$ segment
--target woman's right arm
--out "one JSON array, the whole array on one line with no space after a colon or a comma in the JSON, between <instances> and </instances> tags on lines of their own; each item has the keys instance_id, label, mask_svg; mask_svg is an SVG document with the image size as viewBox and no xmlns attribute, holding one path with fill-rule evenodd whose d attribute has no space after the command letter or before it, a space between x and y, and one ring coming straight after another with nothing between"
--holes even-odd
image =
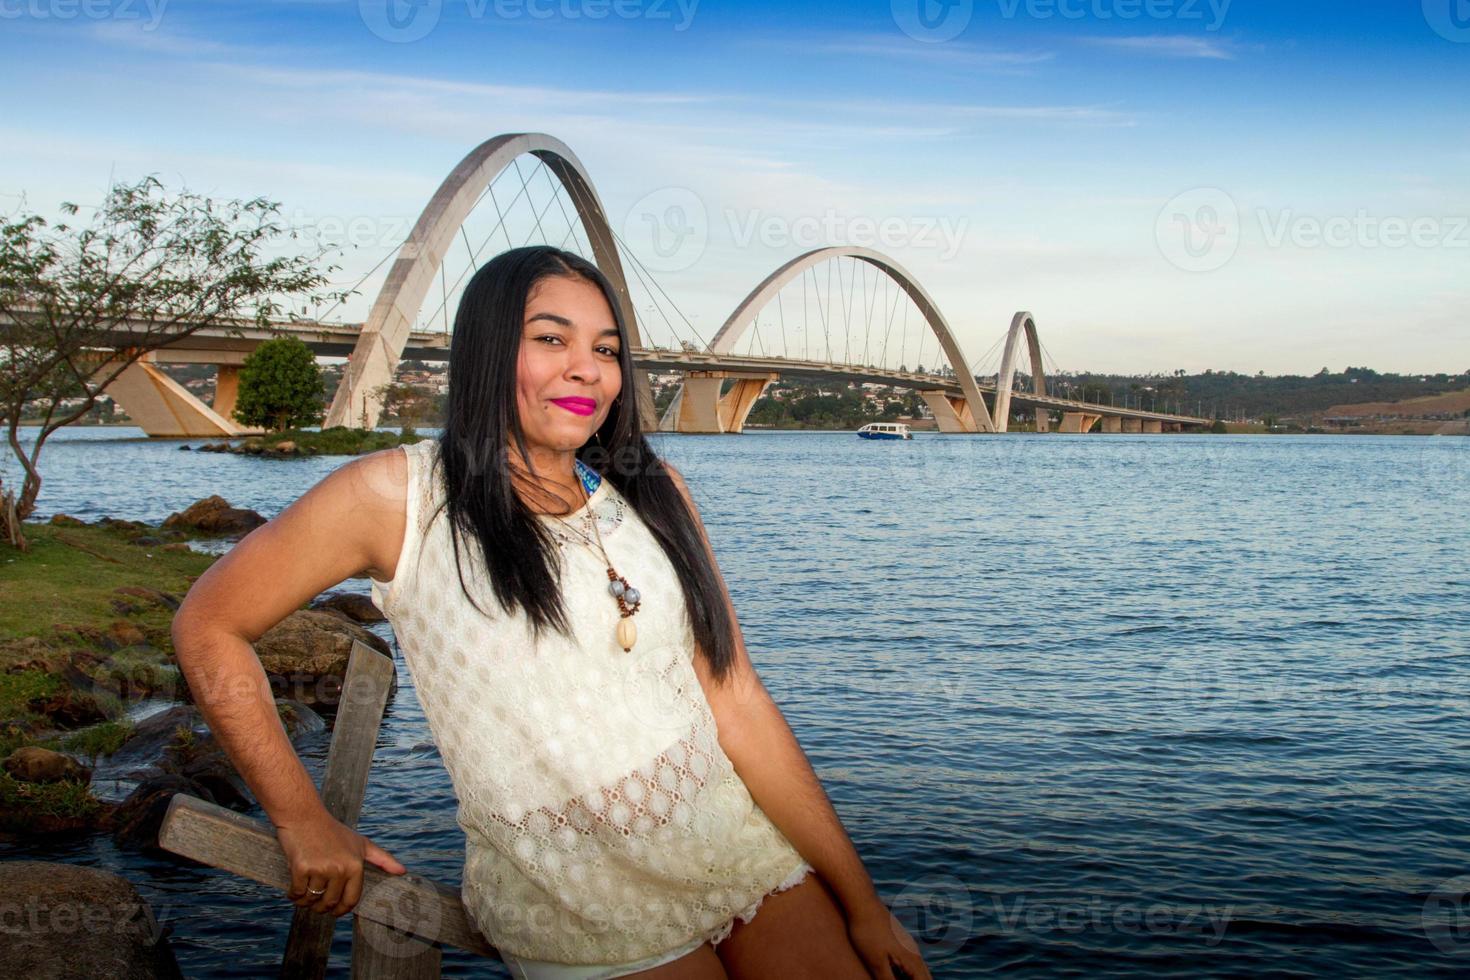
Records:
<instances>
[{"instance_id":1,"label":"woman's right arm","mask_svg":"<svg viewBox=\"0 0 1470 980\"><path fill-rule=\"evenodd\" d=\"M202 715L275 827L293 871L288 897L298 905L334 915L346 914L360 899L364 859L392 873L404 872L401 863L331 817L292 746L279 717L266 675L252 645L261 635L324 590L365 572L385 581L394 577L405 526L407 463L403 452L389 449L340 466L271 521L249 533L196 580L173 619L172 636L178 661ZM325 888L319 897L307 892Z\"/></svg>"}]
</instances>

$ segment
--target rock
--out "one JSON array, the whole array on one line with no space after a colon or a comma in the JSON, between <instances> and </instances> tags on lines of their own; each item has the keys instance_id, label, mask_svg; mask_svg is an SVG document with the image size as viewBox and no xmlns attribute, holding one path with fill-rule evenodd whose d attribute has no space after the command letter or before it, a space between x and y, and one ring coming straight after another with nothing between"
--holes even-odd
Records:
<instances>
[{"instance_id":1,"label":"rock","mask_svg":"<svg viewBox=\"0 0 1470 980\"><path fill-rule=\"evenodd\" d=\"M61 513L53 515L49 522L52 526L69 527L81 527L86 526L85 522L77 518Z\"/></svg>"},{"instance_id":2,"label":"rock","mask_svg":"<svg viewBox=\"0 0 1470 980\"><path fill-rule=\"evenodd\" d=\"M163 607L173 610L177 610L181 604L181 597L143 586L122 586L113 590L116 594L140 600L145 604Z\"/></svg>"},{"instance_id":3,"label":"rock","mask_svg":"<svg viewBox=\"0 0 1470 980\"><path fill-rule=\"evenodd\" d=\"M182 980L182 974L163 930L146 901L126 879L109 873L66 863L16 860L0 862L0 891L12 911L5 923L4 971L6 976L36 978L98 978L102 980Z\"/></svg>"},{"instance_id":4,"label":"rock","mask_svg":"<svg viewBox=\"0 0 1470 980\"><path fill-rule=\"evenodd\" d=\"M7 740L23 739L27 740L45 730L45 726L33 716L21 716L0 720L0 739Z\"/></svg>"},{"instance_id":5,"label":"rock","mask_svg":"<svg viewBox=\"0 0 1470 980\"><path fill-rule=\"evenodd\" d=\"M358 640L387 656L392 656L387 643L361 626L325 611L297 610L268 631L255 642L254 647L277 696L301 701L316 710L334 711L339 703L352 642Z\"/></svg>"},{"instance_id":6,"label":"rock","mask_svg":"<svg viewBox=\"0 0 1470 980\"><path fill-rule=\"evenodd\" d=\"M162 773L145 778L114 812L111 820L114 840L118 845L152 852L161 857L179 858L159 846L158 835L169 805L175 794L182 793L213 803L217 802L211 790L193 779L177 773Z\"/></svg>"},{"instance_id":7,"label":"rock","mask_svg":"<svg viewBox=\"0 0 1470 980\"><path fill-rule=\"evenodd\" d=\"M387 619L384 615L368 596L357 593L327 592L318 597L311 605L311 609L340 612L354 622L382 622Z\"/></svg>"},{"instance_id":8,"label":"rock","mask_svg":"<svg viewBox=\"0 0 1470 980\"><path fill-rule=\"evenodd\" d=\"M129 775L142 780L111 818L115 840L121 845L135 847L166 855L158 845L158 833L172 797L181 792L233 809L247 809L256 803L224 750L206 728L196 707L178 706L149 717L139 724L137 733L108 761L109 768L116 771L133 770ZM300 702L276 701L277 711L293 744L302 737L325 731L325 721L315 711Z\"/></svg>"},{"instance_id":9,"label":"rock","mask_svg":"<svg viewBox=\"0 0 1470 980\"><path fill-rule=\"evenodd\" d=\"M76 660L68 667L67 678L75 688L88 689L72 678L73 672L87 676L94 688L99 688L118 698L126 701L160 697L172 700L178 699L182 686L182 674L176 666L161 659L155 664L129 657L129 662L119 663L116 658L108 658L93 666L88 665L78 669Z\"/></svg>"},{"instance_id":10,"label":"rock","mask_svg":"<svg viewBox=\"0 0 1470 980\"><path fill-rule=\"evenodd\" d=\"M30 710L46 717L58 728L71 730L107 720L108 715L93 693L70 690L64 690L46 697L32 698L27 705Z\"/></svg>"},{"instance_id":11,"label":"rock","mask_svg":"<svg viewBox=\"0 0 1470 980\"><path fill-rule=\"evenodd\" d=\"M181 512L171 514L163 523L164 528L189 527L208 533L231 534L243 534L266 523L266 519L254 510L235 508L221 497L215 495L196 502Z\"/></svg>"},{"instance_id":12,"label":"rock","mask_svg":"<svg viewBox=\"0 0 1470 980\"><path fill-rule=\"evenodd\" d=\"M163 758L168 747L177 741L179 729L187 730L194 739L210 737L202 715L196 707L184 703L153 714L136 723L132 735L111 758L110 763L117 766L128 765L143 766L156 764Z\"/></svg>"},{"instance_id":13,"label":"rock","mask_svg":"<svg viewBox=\"0 0 1470 980\"><path fill-rule=\"evenodd\" d=\"M273 448L276 452L286 454L293 454L297 452L297 446L295 442L291 440L284 440L275 444Z\"/></svg>"},{"instance_id":14,"label":"rock","mask_svg":"<svg viewBox=\"0 0 1470 980\"><path fill-rule=\"evenodd\" d=\"M97 523L98 525L121 531L146 531L151 530L148 525L139 522L107 517L102 517Z\"/></svg>"},{"instance_id":15,"label":"rock","mask_svg":"<svg viewBox=\"0 0 1470 980\"><path fill-rule=\"evenodd\" d=\"M178 451L190 451L191 447L187 444L183 444L178 447Z\"/></svg>"},{"instance_id":16,"label":"rock","mask_svg":"<svg viewBox=\"0 0 1470 980\"><path fill-rule=\"evenodd\" d=\"M294 742L305 736L317 734L326 730L326 723L322 716L307 705L290 699L276 699L277 712L290 739Z\"/></svg>"},{"instance_id":17,"label":"rock","mask_svg":"<svg viewBox=\"0 0 1470 980\"><path fill-rule=\"evenodd\" d=\"M13 778L30 783L47 783L63 781L88 782L92 771L67 755L37 746L28 746L15 749L0 764Z\"/></svg>"},{"instance_id":18,"label":"rock","mask_svg":"<svg viewBox=\"0 0 1470 980\"><path fill-rule=\"evenodd\" d=\"M67 641L74 638L88 645L96 647L105 647L104 632L92 626L64 624L55 624L51 627L53 632L60 640Z\"/></svg>"},{"instance_id":19,"label":"rock","mask_svg":"<svg viewBox=\"0 0 1470 980\"><path fill-rule=\"evenodd\" d=\"M103 646L110 650L120 650L149 643L147 637L143 630L136 625L125 620L116 620L109 625L103 637Z\"/></svg>"},{"instance_id":20,"label":"rock","mask_svg":"<svg viewBox=\"0 0 1470 980\"><path fill-rule=\"evenodd\" d=\"M164 542L158 537L151 535L141 535L129 540L131 544L143 547L150 547L162 545Z\"/></svg>"},{"instance_id":21,"label":"rock","mask_svg":"<svg viewBox=\"0 0 1470 980\"><path fill-rule=\"evenodd\" d=\"M186 543L173 542L163 545L161 550L165 552L189 552L194 550Z\"/></svg>"},{"instance_id":22,"label":"rock","mask_svg":"<svg viewBox=\"0 0 1470 980\"><path fill-rule=\"evenodd\" d=\"M49 659L54 651L40 638L35 636L0 642L0 662L11 662L6 669L6 673L15 673L32 668L49 669Z\"/></svg>"}]
</instances>

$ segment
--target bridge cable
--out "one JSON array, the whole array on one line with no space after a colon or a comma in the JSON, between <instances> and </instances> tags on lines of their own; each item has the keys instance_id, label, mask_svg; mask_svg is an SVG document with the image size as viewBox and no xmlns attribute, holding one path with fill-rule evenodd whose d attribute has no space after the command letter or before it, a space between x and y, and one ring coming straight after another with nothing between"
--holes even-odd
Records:
<instances>
[{"instance_id":1,"label":"bridge cable","mask_svg":"<svg viewBox=\"0 0 1470 980\"><path fill-rule=\"evenodd\" d=\"M802 283L803 302L802 307L803 354L803 360L810 360L809 353L809 345L810 337L807 295L807 270L803 270Z\"/></svg>"},{"instance_id":2,"label":"bridge cable","mask_svg":"<svg viewBox=\"0 0 1470 980\"><path fill-rule=\"evenodd\" d=\"M508 226L499 208L498 201L490 189L491 185L487 183L487 189L497 209L497 224L490 229L486 236L484 245L481 246L481 249L488 245L490 240L493 236L496 228L500 228L504 232L507 242L508 247L513 248L515 247L509 235ZM536 223L537 228L540 228L539 214L537 216L535 207L529 195L529 190L526 184L523 182L521 191L512 200L507 208L513 208L524 192L527 197L528 207L531 211ZM450 291L457 291L460 284L471 271L467 269L457 277L456 282L453 287L450 287ZM446 295L440 309L435 311L433 315L430 316L429 321L439 314L441 310L447 309L447 303L448 297ZM541 213L543 214L549 209L551 201ZM478 255L479 249L473 254ZM441 273L443 269L443 265L441 262ZM484 195L483 193L480 198L483 199Z\"/></svg>"},{"instance_id":3,"label":"bridge cable","mask_svg":"<svg viewBox=\"0 0 1470 980\"><path fill-rule=\"evenodd\" d=\"M445 286L446 278L445 263L441 261L439 264L439 269L441 276L441 294L442 298L441 307L443 328L441 332L447 337L449 331L447 315L447 307L448 299L447 290Z\"/></svg>"},{"instance_id":4,"label":"bridge cable","mask_svg":"<svg viewBox=\"0 0 1470 980\"><path fill-rule=\"evenodd\" d=\"M351 289L347 291L346 296L355 293L358 288L390 259L395 257L412 235L412 229L409 234L392 246L374 266L354 283ZM345 296L337 300L315 319L321 321L345 301ZM486 192L482 191L480 197L472 207L477 206L480 200L484 198ZM487 184L486 191L490 190Z\"/></svg>"},{"instance_id":5,"label":"bridge cable","mask_svg":"<svg viewBox=\"0 0 1470 980\"><path fill-rule=\"evenodd\" d=\"M461 223L459 230L462 239L469 255L469 260L471 265L478 269L477 263L477 258L470 244L463 224Z\"/></svg>"},{"instance_id":6,"label":"bridge cable","mask_svg":"<svg viewBox=\"0 0 1470 980\"><path fill-rule=\"evenodd\" d=\"M648 280L652 285L664 298L674 310L685 324L705 351L709 351L711 346L658 281L637 256L617 234L613 232L614 239L622 246L623 253L629 256L637 267L643 268L647 275Z\"/></svg>"},{"instance_id":7,"label":"bridge cable","mask_svg":"<svg viewBox=\"0 0 1470 980\"><path fill-rule=\"evenodd\" d=\"M908 361L904 355L908 353L908 303L904 304L904 324L899 335L901 340L898 343L898 366L903 367L904 370L908 370Z\"/></svg>"},{"instance_id":8,"label":"bridge cable","mask_svg":"<svg viewBox=\"0 0 1470 980\"><path fill-rule=\"evenodd\" d=\"M869 359L872 321L872 314L878 291L879 282L875 279L872 300L867 297L867 276L866 271L867 263L862 263L863 269L865 312L865 338L863 360L865 366L869 365Z\"/></svg>"},{"instance_id":9,"label":"bridge cable","mask_svg":"<svg viewBox=\"0 0 1470 980\"><path fill-rule=\"evenodd\" d=\"M902 291L896 288L892 288L893 302L889 309L883 344L883 351L884 365L888 366L887 357L892 328L899 303L902 297Z\"/></svg>"},{"instance_id":10,"label":"bridge cable","mask_svg":"<svg viewBox=\"0 0 1470 980\"><path fill-rule=\"evenodd\" d=\"M680 309L634 252L608 224L607 229L610 240L601 241L602 245L610 254L627 258L635 275L669 329L670 336L679 348L683 349L683 341L659 302L655 290L665 299L705 349L709 347L687 316ZM588 213L604 213L589 188L579 189L575 183L570 190L574 205L581 204ZM601 238L600 229L589 229L583 223L583 231L590 249L595 253L597 244L591 240L595 232ZM632 305L631 288L628 302Z\"/></svg>"},{"instance_id":11,"label":"bridge cable","mask_svg":"<svg viewBox=\"0 0 1470 980\"><path fill-rule=\"evenodd\" d=\"M784 308L782 300L782 295L784 289L777 291L776 297L778 304L778 313L780 321L782 340L782 350L786 352L790 350L787 339L784 317Z\"/></svg>"},{"instance_id":12,"label":"bridge cable","mask_svg":"<svg viewBox=\"0 0 1470 980\"><path fill-rule=\"evenodd\" d=\"M818 291L818 300L819 310L822 314L824 333L824 340L827 362L830 366L833 362L830 338L829 319L826 310L822 307L820 291ZM828 305L831 306L832 296L831 282L832 268L832 263L828 262L827 267L828 272L827 279L827 291Z\"/></svg>"},{"instance_id":13,"label":"bridge cable","mask_svg":"<svg viewBox=\"0 0 1470 980\"><path fill-rule=\"evenodd\" d=\"M672 338L682 350L682 340L669 317L659 302L657 297L644 278L644 274L640 269L641 264L634 262L630 267L649 296L653 308L664 321Z\"/></svg>"},{"instance_id":14,"label":"bridge cable","mask_svg":"<svg viewBox=\"0 0 1470 980\"><path fill-rule=\"evenodd\" d=\"M520 157L516 156L512 161L517 173L528 193L528 201L531 205L531 210L535 215L535 208L529 196L529 184L521 170L519 162ZM539 215L537 215L535 221L537 231L540 232L542 241L546 241L547 237L544 230L541 225ZM544 166L544 161L543 163L538 156L538 168Z\"/></svg>"},{"instance_id":15,"label":"bridge cable","mask_svg":"<svg viewBox=\"0 0 1470 980\"><path fill-rule=\"evenodd\" d=\"M858 261L854 258L852 274L849 280L844 296L844 364L851 367L851 344L853 327L852 315L856 307L852 294L859 274L857 267ZM839 264L839 288L841 285L841 268Z\"/></svg>"}]
</instances>

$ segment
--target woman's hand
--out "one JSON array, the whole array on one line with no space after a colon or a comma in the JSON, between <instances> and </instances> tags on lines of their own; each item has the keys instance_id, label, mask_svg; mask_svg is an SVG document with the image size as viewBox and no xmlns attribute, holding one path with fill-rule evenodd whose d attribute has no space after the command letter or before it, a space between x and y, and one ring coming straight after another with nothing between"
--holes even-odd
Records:
<instances>
[{"instance_id":1,"label":"woman's hand","mask_svg":"<svg viewBox=\"0 0 1470 980\"><path fill-rule=\"evenodd\" d=\"M849 918L848 929L850 942L875 980L931 980L931 974L919 952L918 944L885 906L879 904Z\"/></svg>"},{"instance_id":2,"label":"woman's hand","mask_svg":"<svg viewBox=\"0 0 1470 980\"><path fill-rule=\"evenodd\" d=\"M290 867L291 883L286 895L296 906L339 917L354 909L361 896L364 874L364 862L370 862L390 874L403 874L407 869L390 855L369 840L330 816L324 809L317 815L300 823L276 825L277 837Z\"/></svg>"}]
</instances>

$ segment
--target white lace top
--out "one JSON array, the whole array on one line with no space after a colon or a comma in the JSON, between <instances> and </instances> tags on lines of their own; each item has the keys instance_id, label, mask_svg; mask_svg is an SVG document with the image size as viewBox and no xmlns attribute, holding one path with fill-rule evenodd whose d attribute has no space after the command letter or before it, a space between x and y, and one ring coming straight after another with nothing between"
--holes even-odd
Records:
<instances>
[{"instance_id":1,"label":"white lace top","mask_svg":"<svg viewBox=\"0 0 1470 980\"><path fill-rule=\"evenodd\" d=\"M436 440L404 447L408 462L407 528L393 581L372 583L372 598L390 620L458 800L457 821L467 836L462 896L471 919L491 943L520 958L582 964L627 962L664 952L701 937L718 943L739 917L748 921L765 895L796 883L811 868L758 807L717 742L715 721L693 668L694 640L677 577L656 539L609 481L600 481L587 506L563 518L592 537L593 514L616 570L641 592L636 645L627 653L615 641L618 612L601 559L551 516L540 517L559 533L564 601L574 637L547 630L538 644L522 609L507 616L494 596L477 547L460 547L466 577L488 619L464 597L455 567Z\"/></svg>"}]
</instances>

